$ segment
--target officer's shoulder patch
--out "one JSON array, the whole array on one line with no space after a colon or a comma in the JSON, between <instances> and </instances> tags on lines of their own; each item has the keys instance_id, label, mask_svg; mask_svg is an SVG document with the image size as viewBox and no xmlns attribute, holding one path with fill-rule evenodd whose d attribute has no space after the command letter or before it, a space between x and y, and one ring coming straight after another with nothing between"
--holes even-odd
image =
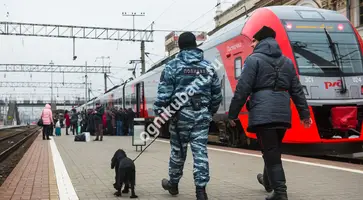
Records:
<instances>
[{"instance_id":1,"label":"officer's shoulder patch","mask_svg":"<svg viewBox=\"0 0 363 200\"><path fill-rule=\"evenodd\" d=\"M207 69L203 68L183 68L182 73L184 75L201 75L199 74L206 75L208 73Z\"/></svg>"}]
</instances>

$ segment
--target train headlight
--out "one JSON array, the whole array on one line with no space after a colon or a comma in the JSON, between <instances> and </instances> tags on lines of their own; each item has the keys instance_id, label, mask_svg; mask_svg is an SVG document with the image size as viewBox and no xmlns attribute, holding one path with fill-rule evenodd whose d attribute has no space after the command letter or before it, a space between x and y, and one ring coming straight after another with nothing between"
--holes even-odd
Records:
<instances>
[{"instance_id":1,"label":"train headlight","mask_svg":"<svg viewBox=\"0 0 363 200\"><path fill-rule=\"evenodd\" d=\"M304 84L303 86L303 90L305 95L309 95L307 88Z\"/></svg>"},{"instance_id":2,"label":"train headlight","mask_svg":"<svg viewBox=\"0 0 363 200\"><path fill-rule=\"evenodd\" d=\"M339 24L337 28L338 28L338 30L342 31L344 28L343 24Z\"/></svg>"},{"instance_id":3,"label":"train headlight","mask_svg":"<svg viewBox=\"0 0 363 200\"><path fill-rule=\"evenodd\" d=\"M361 95L363 95L363 84L361 87Z\"/></svg>"},{"instance_id":4,"label":"train headlight","mask_svg":"<svg viewBox=\"0 0 363 200\"><path fill-rule=\"evenodd\" d=\"M285 22L287 21L283 22L284 26L288 29L292 29L292 24L289 22Z\"/></svg>"}]
</instances>

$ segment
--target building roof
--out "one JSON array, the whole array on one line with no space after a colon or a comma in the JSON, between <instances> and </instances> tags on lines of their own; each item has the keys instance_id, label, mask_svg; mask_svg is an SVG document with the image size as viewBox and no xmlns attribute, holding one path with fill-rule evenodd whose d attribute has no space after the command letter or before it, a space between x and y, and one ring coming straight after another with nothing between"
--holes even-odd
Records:
<instances>
[{"instance_id":1,"label":"building roof","mask_svg":"<svg viewBox=\"0 0 363 200\"><path fill-rule=\"evenodd\" d=\"M243 5L245 2L245 0L241 0L239 1L235 4L231 6L231 7L224 11L219 15L215 16L214 20L215 19L218 19L222 17L230 12L237 7Z\"/></svg>"}]
</instances>

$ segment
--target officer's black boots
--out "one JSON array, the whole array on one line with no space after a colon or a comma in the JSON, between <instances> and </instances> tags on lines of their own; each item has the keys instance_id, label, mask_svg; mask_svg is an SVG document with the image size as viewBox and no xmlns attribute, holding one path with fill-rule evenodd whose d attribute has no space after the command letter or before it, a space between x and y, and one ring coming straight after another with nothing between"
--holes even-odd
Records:
<instances>
[{"instance_id":1,"label":"officer's black boots","mask_svg":"<svg viewBox=\"0 0 363 200\"><path fill-rule=\"evenodd\" d=\"M268 176L267 170L265 166L264 169L264 170L263 174L259 174L257 175L257 179L260 184L264 186L265 190L268 192L272 192L272 190Z\"/></svg>"},{"instance_id":2,"label":"officer's black boots","mask_svg":"<svg viewBox=\"0 0 363 200\"><path fill-rule=\"evenodd\" d=\"M197 200L208 200L208 196L207 196L205 187L198 187L197 185L196 190L196 196Z\"/></svg>"},{"instance_id":3,"label":"officer's black boots","mask_svg":"<svg viewBox=\"0 0 363 200\"><path fill-rule=\"evenodd\" d=\"M174 196L174 195L178 195L179 193L178 189L178 185L177 184L173 184L168 181L170 180L164 179L162 181L162 188L163 186L164 190L168 190L169 193Z\"/></svg>"},{"instance_id":4,"label":"officer's black boots","mask_svg":"<svg viewBox=\"0 0 363 200\"><path fill-rule=\"evenodd\" d=\"M287 193L287 189L285 176L282 164L278 164L267 168L267 171L271 186L274 191L272 195L268 197L266 197L266 200L288 200Z\"/></svg>"}]
</instances>

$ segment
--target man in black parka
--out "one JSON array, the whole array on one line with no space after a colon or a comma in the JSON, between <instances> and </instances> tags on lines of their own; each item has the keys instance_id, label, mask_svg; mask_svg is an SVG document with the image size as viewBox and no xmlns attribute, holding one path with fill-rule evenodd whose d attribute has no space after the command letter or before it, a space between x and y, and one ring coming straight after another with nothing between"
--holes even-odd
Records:
<instances>
[{"instance_id":1,"label":"man in black parka","mask_svg":"<svg viewBox=\"0 0 363 200\"><path fill-rule=\"evenodd\" d=\"M262 150L265 165L264 169L264 173L257 176L258 180L265 188L268 192L275 191L272 195L266 198L266 200L288 200L287 193L286 181L281 159L281 144L284 136L287 129L291 128L291 120L290 97L291 97L299 113L301 121L307 129L312 123L308 106L303 89L298 78L293 64L291 60L283 55L278 43L275 39L276 35L275 31L265 26L253 36L252 46L254 49L252 54L246 58L229 110L229 121L232 126L236 125L234 121L238 119L238 114L249 96L250 98L246 105L249 112L248 126L247 130L256 134Z\"/></svg>"}]
</instances>

